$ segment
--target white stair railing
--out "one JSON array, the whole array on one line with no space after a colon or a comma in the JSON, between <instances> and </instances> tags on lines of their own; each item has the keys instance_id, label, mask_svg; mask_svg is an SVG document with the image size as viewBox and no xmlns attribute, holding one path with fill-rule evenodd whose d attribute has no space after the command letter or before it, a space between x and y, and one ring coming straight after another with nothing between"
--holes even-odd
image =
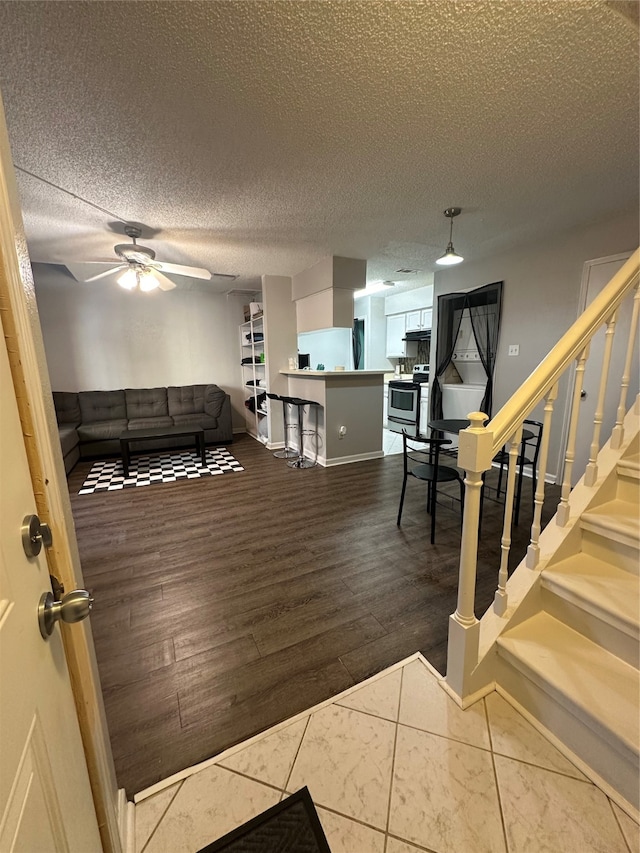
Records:
<instances>
[{"instance_id":1,"label":"white stair railing","mask_svg":"<svg viewBox=\"0 0 640 853\"><path fill-rule=\"evenodd\" d=\"M555 522L563 528L568 523L571 511L571 486L581 405L582 381L593 336L605 325L606 332L593 432L585 478L585 485L594 485L598 476L597 463L606 389L612 380L620 382L620 398L612 440L613 448L620 448L624 441L623 419L627 409L627 400L640 307L639 275L640 249L633 254L517 391L486 426L487 416L479 412L469 413L470 426L459 434L458 466L465 471L465 498L459 572L457 611L450 616L446 686L463 702L470 692L471 675L479 660L480 623L475 614L475 595L479 525L483 479L497 453L507 445L509 459L500 563L493 608L496 616L504 618L508 607L507 577L511 540L512 511L520 442L524 421L538 404L544 400L544 421L539 456L533 519L525 566L534 570L539 562L542 509L544 501L550 434L560 378L575 365L575 385L570 403L569 430L563 470L561 495ZM622 377L609 378L611 356L619 306L636 289Z\"/></svg>"}]
</instances>

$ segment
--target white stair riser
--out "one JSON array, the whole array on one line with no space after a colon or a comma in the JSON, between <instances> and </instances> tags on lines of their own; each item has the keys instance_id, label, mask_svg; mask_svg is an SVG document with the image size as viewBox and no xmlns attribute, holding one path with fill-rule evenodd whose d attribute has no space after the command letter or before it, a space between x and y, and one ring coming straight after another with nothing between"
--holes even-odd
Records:
<instances>
[{"instance_id":1,"label":"white stair riser","mask_svg":"<svg viewBox=\"0 0 640 853\"><path fill-rule=\"evenodd\" d=\"M538 686L506 661L501 650L498 656L498 681L504 691L512 697L550 732L554 735L608 784L622 795L636 810L640 808L640 770L637 759L625 752L624 756L614 749L591 729Z\"/></svg>"},{"instance_id":2,"label":"white stair riser","mask_svg":"<svg viewBox=\"0 0 640 853\"><path fill-rule=\"evenodd\" d=\"M640 667L640 646L637 634L638 626L630 626L622 624L611 624L616 622L616 614L598 613L591 602L572 600L568 596L567 590L555 584L553 579L543 574L541 579L542 583L542 603L545 611L589 639L636 668Z\"/></svg>"},{"instance_id":3,"label":"white stair riser","mask_svg":"<svg viewBox=\"0 0 640 853\"><path fill-rule=\"evenodd\" d=\"M640 575L639 552L637 545L629 545L614 541L600 533L582 529L582 551L606 562L609 562L622 569L636 575Z\"/></svg>"},{"instance_id":4,"label":"white stair riser","mask_svg":"<svg viewBox=\"0 0 640 853\"><path fill-rule=\"evenodd\" d=\"M633 504L637 507L639 503L640 489L640 482L637 478L632 478L621 473L619 468L618 471L616 497L621 500L623 500Z\"/></svg>"}]
</instances>

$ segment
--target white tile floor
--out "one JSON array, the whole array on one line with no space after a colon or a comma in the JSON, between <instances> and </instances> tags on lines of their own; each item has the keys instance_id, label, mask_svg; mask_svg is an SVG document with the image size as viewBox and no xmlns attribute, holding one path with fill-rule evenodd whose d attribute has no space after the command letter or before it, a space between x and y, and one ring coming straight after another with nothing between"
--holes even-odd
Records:
<instances>
[{"instance_id":1,"label":"white tile floor","mask_svg":"<svg viewBox=\"0 0 640 853\"><path fill-rule=\"evenodd\" d=\"M383 430L383 449L384 455L389 455L400 454L403 452L402 437L401 433L397 433L385 428Z\"/></svg>"},{"instance_id":2,"label":"white tile floor","mask_svg":"<svg viewBox=\"0 0 640 853\"><path fill-rule=\"evenodd\" d=\"M333 853L530 853L639 853L640 831L637 825L495 692L463 713L438 685L436 674L420 656L415 656L342 695L215 758L135 797L136 853L193 853L305 785L309 788Z\"/></svg>"}]
</instances>

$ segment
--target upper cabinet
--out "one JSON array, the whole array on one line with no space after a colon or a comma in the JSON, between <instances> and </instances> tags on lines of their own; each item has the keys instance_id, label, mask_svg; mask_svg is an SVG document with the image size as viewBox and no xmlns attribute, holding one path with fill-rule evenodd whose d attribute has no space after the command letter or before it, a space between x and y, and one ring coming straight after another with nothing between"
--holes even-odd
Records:
<instances>
[{"instance_id":1,"label":"upper cabinet","mask_svg":"<svg viewBox=\"0 0 640 853\"><path fill-rule=\"evenodd\" d=\"M406 313L406 331L416 331L420 330L431 329L432 323L432 308L423 308L425 309L416 310Z\"/></svg>"},{"instance_id":2,"label":"upper cabinet","mask_svg":"<svg viewBox=\"0 0 640 853\"><path fill-rule=\"evenodd\" d=\"M421 327L421 318L422 310L415 310L406 313L406 323L405 327L406 331L419 330Z\"/></svg>"},{"instance_id":3,"label":"upper cabinet","mask_svg":"<svg viewBox=\"0 0 640 853\"><path fill-rule=\"evenodd\" d=\"M398 314L396 315L391 315L387 317L386 352L386 357L404 357L406 354L406 343L403 339L405 336L406 327L405 322L405 314Z\"/></svg>"}]
</instances>

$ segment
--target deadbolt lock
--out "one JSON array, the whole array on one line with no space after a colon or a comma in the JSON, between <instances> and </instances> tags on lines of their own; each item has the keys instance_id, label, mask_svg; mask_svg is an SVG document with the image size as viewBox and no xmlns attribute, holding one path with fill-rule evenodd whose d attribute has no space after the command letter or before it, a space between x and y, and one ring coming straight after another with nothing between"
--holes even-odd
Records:
<instances>
[{"instance_id":1,"label":"deadbolt lock","mask_svg":"<svg viewBox=\"0 0 640 853\"><path fill-rule=\"evenodd\" d=\"M40 521L39 517L35 514L31 514L26 516L23 521L21 532L23 548L27 557L36 557L40 552L43 545L47 548L52 546L52 532L48 524Z\"/></svg>"}]
</instances>

